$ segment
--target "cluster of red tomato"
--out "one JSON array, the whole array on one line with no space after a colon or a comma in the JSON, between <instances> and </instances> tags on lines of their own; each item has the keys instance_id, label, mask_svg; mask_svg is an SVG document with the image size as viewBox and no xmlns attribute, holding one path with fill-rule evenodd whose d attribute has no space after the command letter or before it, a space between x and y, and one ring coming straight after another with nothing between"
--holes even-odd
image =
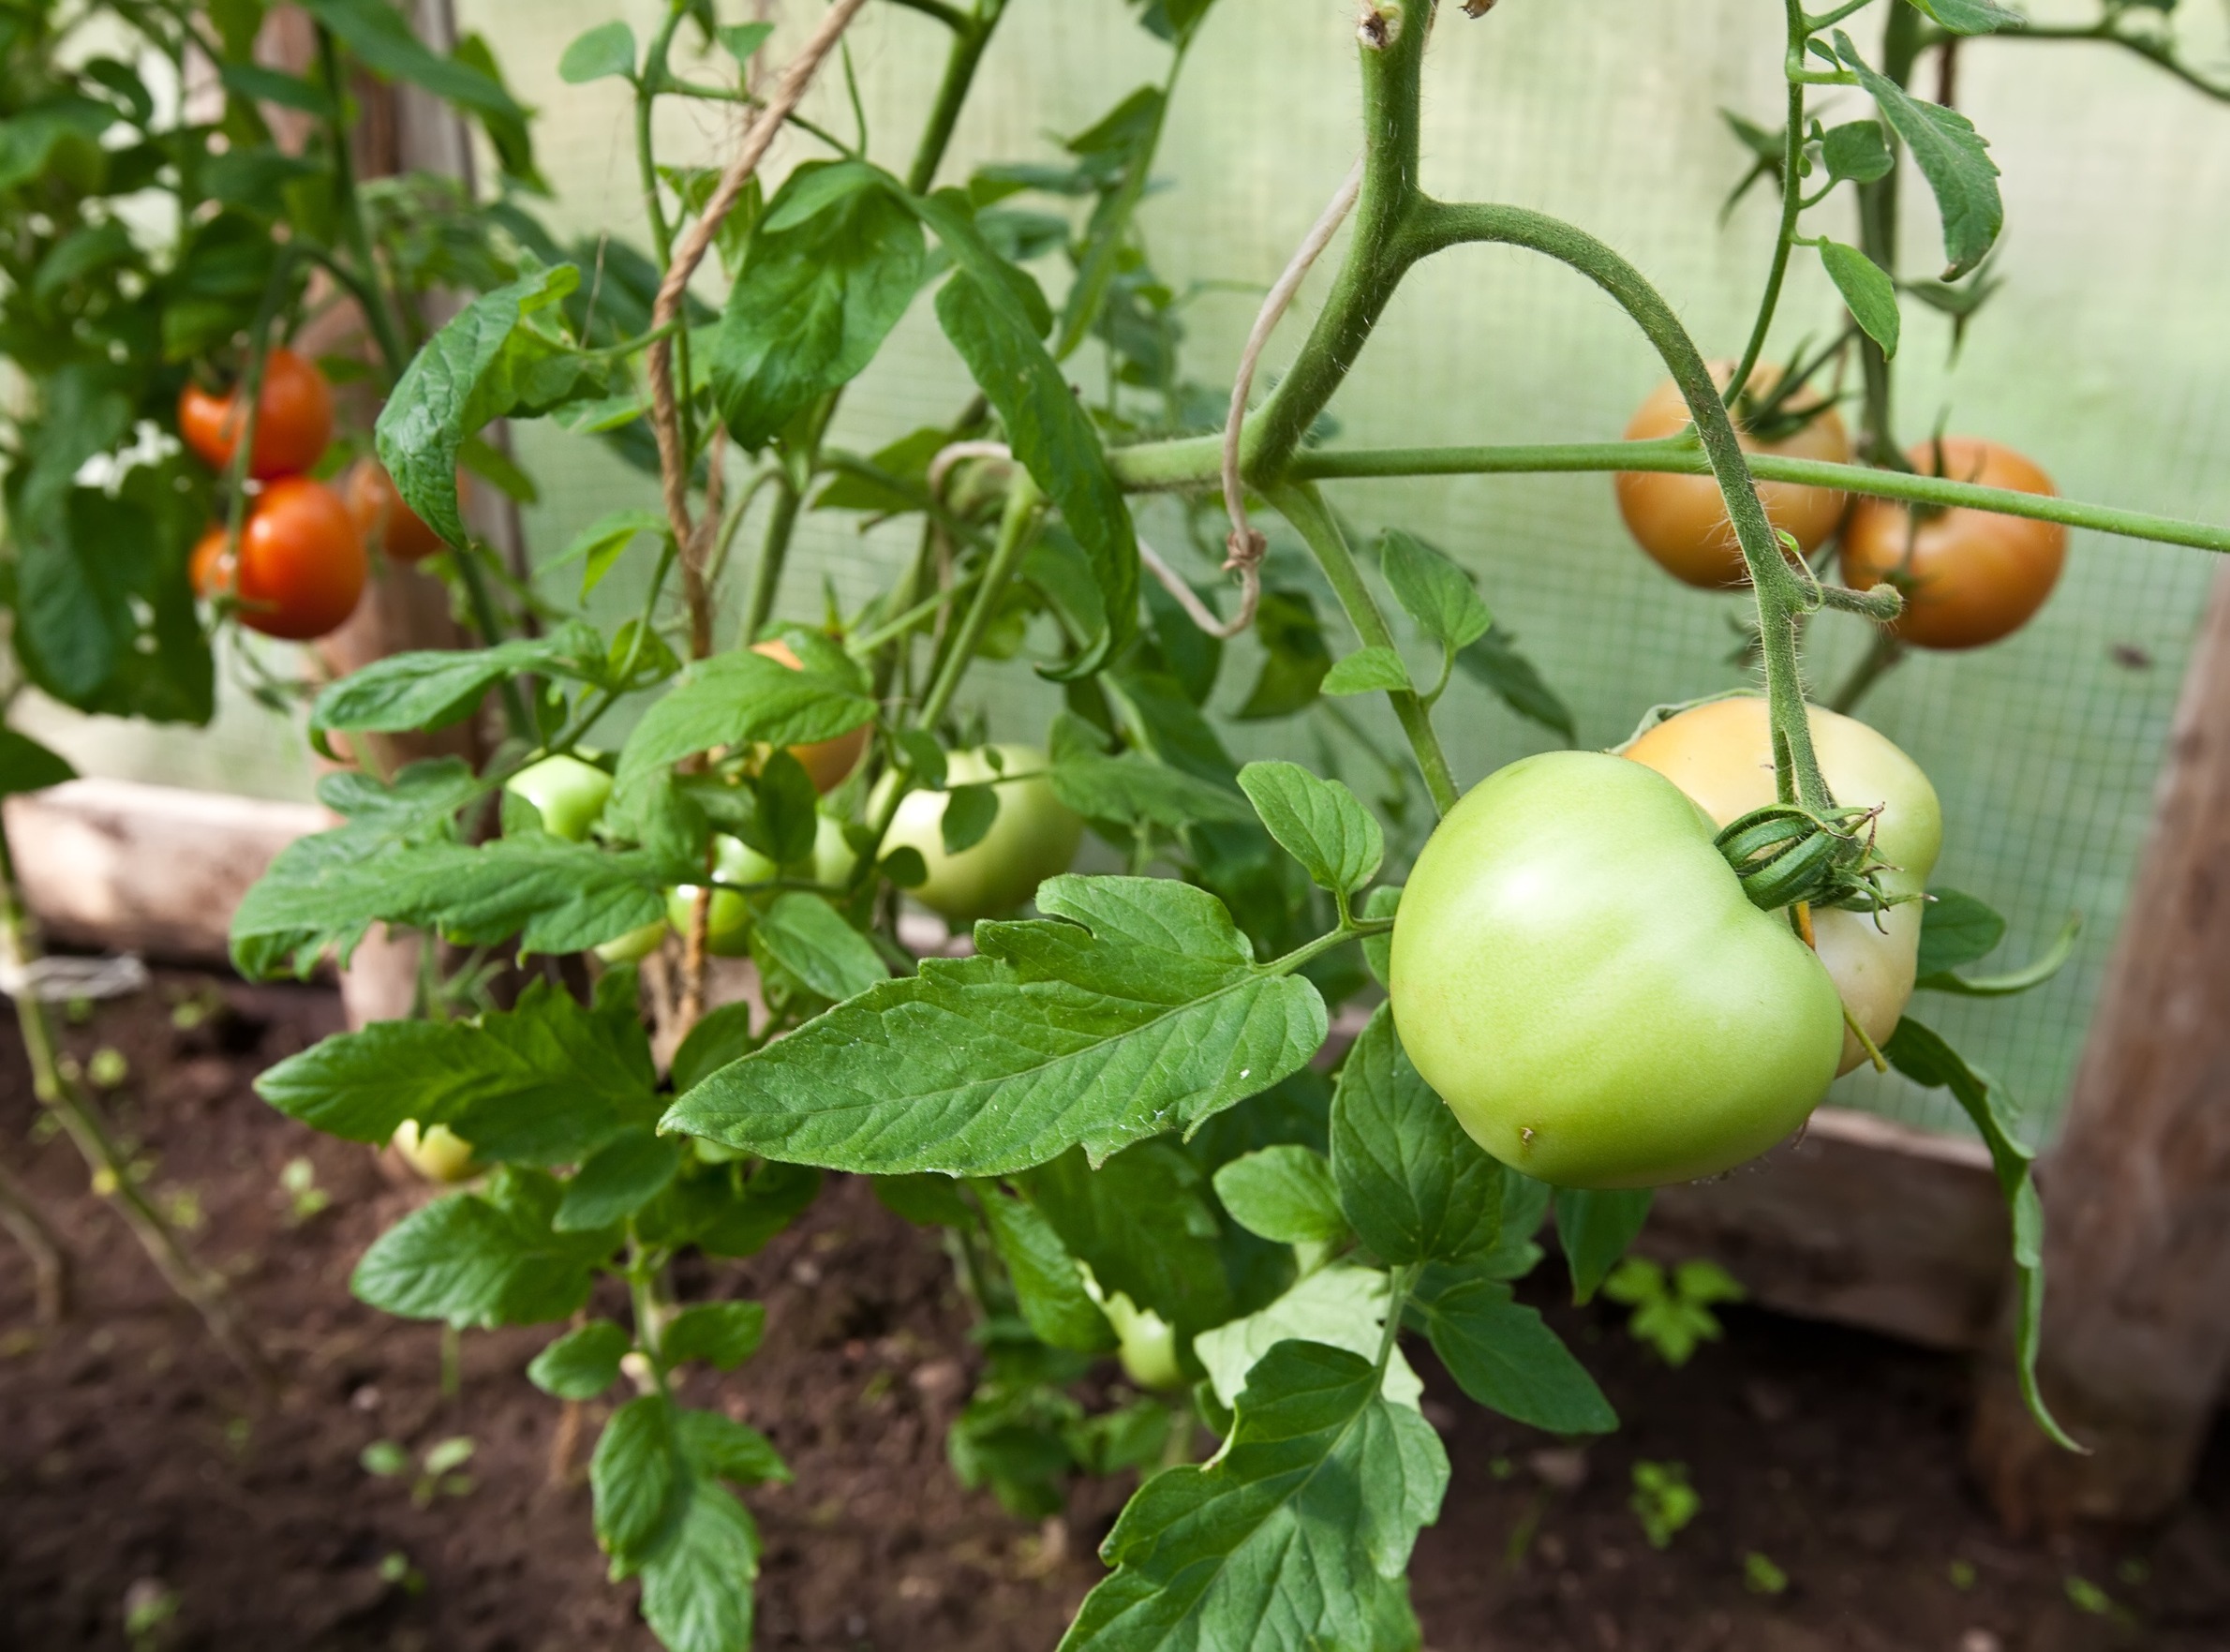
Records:
<instances>
[{"instance_id":1,"label":"cluster of red tomato","mask_svg":"<svg viewBox=\"0 0 2230 1652\"><path fill-rule=\"evenodd\" d=\"M413 563L442 548L440 540L405 504L384 468L367 455L349 469L337 490L308 474L323 456L334 434L334 402L330 384L313 361L284 348L272 350L265 361L245 473L260 486L249 501L235 553L226 525L211 527L191 554L190 575L197 595L230 597L241 624L274 637L303 642L326 635L350 618L369 576L366 544L376 544L394 559ZM179 433L186 447L219 473L230 470L245 421L240 393L214 394L190 382L179 400Z\"/></svg>"},{"instance_id":2,"label":"cluster of red tomato","mask_svg":"<svg viewBox=\"0 0 2230 1652\"><path fill-rule=\"evenodd\" d=\"M1852 505L1839 489L1765 482L1758 489L1770 520L1808 556L1839 528L1844 582L1860 589L1889 582L1904 595L1905 611L1890 629L1901 642L1930 649L1964 649L1995 642L2025 625L2049 596L2063 564L2067 533L2059 525L1962 508L1918 510L1892 500L1864 497ZM1630 532L1654 559L1683 582L1707 589L1747 584L1741 554L1713 478L1665 473L1621 473L1615 484L1620 511ZM2009 448L1975 438L1949 437L1914 447L1908 457L1918 473L2041 495L2057 491L2040 468ZM1741 444L1752 453L1835 463L1851 462L1851 443L1833 406L1810 392L1798 391L1776 413L1787 429L1762 435L1744 430ZM1626 433L1630 440L1672 437L1688 427L1687 407L1669 380L1645 400ZM1778 375L1761 367L1734 409L1772 401ZM1717 370L1722 384L1732 370L1724 364Z\"/></svg>"}]
</instances>

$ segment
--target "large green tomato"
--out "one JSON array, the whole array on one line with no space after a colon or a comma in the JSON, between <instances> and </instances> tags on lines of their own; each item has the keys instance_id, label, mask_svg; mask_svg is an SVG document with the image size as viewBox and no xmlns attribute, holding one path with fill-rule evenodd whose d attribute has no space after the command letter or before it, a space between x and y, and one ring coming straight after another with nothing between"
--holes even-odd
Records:
<instances>
[{"instance_id":1,"label":"large green tomato","mask_svg":"<svg viewBox=\"0 0 2230 1652\"><path fill-rule=\"evenodd\" d=\"M607 803L613 787L613 778L602 768L569 754L547 757L522 769L507 781L505 789L532 804L541 815L544 828L556 836L574 841L584 841Z\"/></svg>"},{"instance_id":2,"label":"large green tomato","mask_svg":"<svg viewBox=\"0 0 2230 1652\"><path fill-rule=\"evenodd\" d=\"M1904 752L1873 729L1851 718L1813 707L1808 716L1821 769L1837 803L1881 810L1875 826L1875 849L1890 864L1880 879L1887 893L1917 895L1924 890L1940 851L1942 826L1940 800L1926 777ZM1746 696L1709 703L1670 718L1637 739L1624 754L1666 775L1721 826L1777 799L1768 710L1761 698ZM1818 952L1850 1013L1878 1048L1891 1036L1913 990L1924 908L1911 900L1879 914L1817 908L1811 915ZM1859 1040L1847 1030L1839 1071L1850 1072L1867 1059Z\"/></svg>"},{"instance_id":3,"label":"large green tomato","mask_svg":"<svg viewBox=\"0 0 2230 1652\"><path fill-rule=\"evenodd\" d=\"M910 893L957 928L1012 912L1033 897L1041 882L1067 871L1082 840L1083 821L1058 798L1045 774L1050 761L1044 750L1018 743L954 752L947 759L947 786L997 781L998 815L982 841L953 856L944 850L942 825L949 793L915 790L904 798L884 844L884 854L910 845L920 853L928 869L927 880ZM994 769L985 750L998 752L1003 766Z\"/></svg>"},{"instance_id":4,"label":"large green tomato","mask_svg":"<svg viewBox=\"0 0 2230 1652\"><path fill-rule=\"evenodd\" d=\"M1711 1176L1762 1153L1800 1126L1834 1079L1843 1029L1838 1001L1828 973L1781 915L1753 908L1714 841L1714 825L1676 786L1645 766L1600 753L1558 752L1518 761L1482 781L1441 822L1410 873L1391 938L1390 997L1401 1042L1417 1067L1482 1149L1542 1182L1581 1188L1636 1188Z\"/></svg>"},{"instance_id":5,"label":"large green tomato","mask_svg":"<svg viewBox=\"0 0 2230 1652\"><path fill-rule=\"evenodd\" d=\"M714 887L708 905L706 948L713 956L733 957L747 955L751 909L747 897L734 888ZM780 873L777 865L730 835L714 835L714 875L723 884L755 884L771 880ZM668 891L667 913L672 927L686 938L690 929L698 890L697 886L679 886Z\"/></svg>"}]
</instances>

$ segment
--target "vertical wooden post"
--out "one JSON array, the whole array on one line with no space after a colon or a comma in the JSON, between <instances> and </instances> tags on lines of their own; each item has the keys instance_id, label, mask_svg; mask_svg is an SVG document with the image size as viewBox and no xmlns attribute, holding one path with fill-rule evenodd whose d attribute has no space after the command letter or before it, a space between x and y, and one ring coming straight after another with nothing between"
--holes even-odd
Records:
<instances>
[{"instance_id":1,"label":"vertical wooden post","mask_svg":"<svg viewBox=\"0 0 2230 1652\"><path fill-rule=\"evenodd\" d=\"M2046 1213L2047 1292L2040 1377L2048 1404L2092 1454L2079 1457L2052 1448L2027 1418L2002 1352L1984 1369L1971 1449L1976 1471L2002 1518L2017 1530L2089 1518L2144 1520L2164 1511L2188 1488L2230 1365L2230 568L2219 573L2181 696L2159 790L2158 811L2059 1139L2038 1173Z\"/></svg>"}]
</instances>

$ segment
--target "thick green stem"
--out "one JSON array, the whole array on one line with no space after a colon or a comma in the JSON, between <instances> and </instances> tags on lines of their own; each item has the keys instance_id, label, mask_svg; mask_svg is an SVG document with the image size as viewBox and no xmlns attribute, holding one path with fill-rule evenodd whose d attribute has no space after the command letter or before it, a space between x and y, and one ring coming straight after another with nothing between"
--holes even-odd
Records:
<instances>
[{"instance_id":1,"label":"thick green stem","mask_svg":"<svg viewBox=\"0 0 2230 1652\"><path fill-rule=\"evenodd\" d=\"M1394 39L1381 48L1361 51L1365 152L1363 180L1353 216L1353 240L1323 310L1295 361L1268 402L1247 423L1241 444L1242 468L1248 479L1263 486L1277 478L1352 366L1419 249L1405 230L1421 199L1418 186L1421 64L1431 13L1427 0L1411 0Z\"/></svg>"},{"instance_id":2,"label":"thick green stem","mask_svg":"<svg viewBox=\"0 0 2230 1652\"><path fill-rule=\"evenodd\" d=\"M787 552L802 505L802 492L790 477L785 476L774 483L775 498L759 559L756 565L742 635L745 644L754 641L773 612Z\"/></svg>"},{"instance_id":3,"label":"thick green stem","mask_svg":"<svg viewBox=\"0 0 2230 1652\"><path fill-rule=\"evenodd\" d=\"M1753 330L1739 363L1725 390L1724 398L1730 407L1742 393L1762 354L1783 287L1802 208L1801 170L1805 145L1806 87L1802 82L1791 78L1788 87L1781 210L1769 273ZM1803 54L1809 32L1801 0L1786 0L1788 36L1787 68L1791 72L1803 68Z\"/></svg>"},{"instance_id":4,"label":"thick green stem","mask_svg":"<svg viewBox=\"0 0 2230 1652\"><path fill-rule=\"evenodd\" d=\"M1303 537L1317 558L1364 647L1394 648L1395 639L1353 557L1339 524L1312 486L1287 484L1271 488L1270 501ZM1409 742L1437 815L1446 816L1460 796L1424 701L1412 690L1388 690L1388 697Z\"/></svg>"},{"instance_id":5,"label":"thick green stem","mask_svg":"<svg viewBox=\"0 0 2230 1652\"><path fill-rule=\"evenodd\" d=\"M936 13L953 30L955 37L932 108L907 175L907 188L917 194L926 193L932 186L984 53L1004 10L1008 0L979 0L974 14L964 16L946 7Z\"/></svg>"},{"instance_id":6,"label":"thick green stem","mask_svg":"<svg viewBox=\"0 0 2230 1652\"><path fill-rule=\"evenodd\" d=\"M997 543L983 573L981 585L916 719L916 727L932 730L947 710L996 613L1007 587L1033 542L1043 505L1043 496L1027 471L1018 467L1011 482Z\"/></svg>"},{"instance_id":7,"label":"thick green stem","mask_svg":"<svg viewBox=\"0 0 2230 1652\"><path fill-rule=\"evenodd\" d=\"M1816 759L1804 702L1797 647L1799 619L1814 603L1812 594L1789 561L1763 509L1739 439L1709 369L1674 311L1632 265L1605 245L1570 225L1526 209L1501 205L1427 202L1415 218L1416 257L1473 242L1519 246L1557 260L1590 278L1624 308L1655 347L1678 384L1726 504L1757 599L1761 645L1777 748L1777 771L1784 796L1816 811L1833 803Z\"/></svg>"},{"instance_id":8,"label":"thick green stem","mask_svg":"<svg viewBox=\"0 0 2230 1652\"><path fill-rule=\"evenodd\" d=\"M652 119L655 101L668 81L667 63L674 37L690 10L689 0L670 0L667 14L648 49L636 88L635 140L640 180L657 260L662 271L672 262L673 229L664 213L653 146ZM684 326L674 340L675 379L677 387L676 413L686 472L695 452L689 332Z\"/></svg>"},{"instance_id":9,"label":"thick green stem","mask_svg":"<svg viewBox=\"0 0 2230 1652\"><path fill-rule=\"evenodd\" d=\"M341 81L337 51L330 32L320 24L317 31L320 57L334 112L329 129L339 213L350 249L361 270L363 285L350 284L391 377L397 378L411 355L387 305L357 189L349 132L341 113L346 102L346 89Z\"/></svg>"}]
</instances>

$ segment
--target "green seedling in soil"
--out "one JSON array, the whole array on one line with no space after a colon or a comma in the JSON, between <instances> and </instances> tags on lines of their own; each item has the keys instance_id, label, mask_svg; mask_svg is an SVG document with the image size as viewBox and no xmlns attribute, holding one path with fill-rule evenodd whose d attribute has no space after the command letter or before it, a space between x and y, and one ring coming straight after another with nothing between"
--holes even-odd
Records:
<instances>
[{"instance_id":1,"label":"green seedling in soil","mask_svg":"<svg viewBox=\"0 0 2230 1652\"><path fill-rule=\"evenodd\" d=\"M318 1185L315 1164L305 1156L298 1156L290 1160L282 1168L279 1179L281 1190L288 1201L290 1225L300 1226L325 1211L331 1204L331 1195Z\"/></svg>"},{"instance_id":2,"label":"green seedling in soil","mask_svg":"<svg viewBox=\"0 0 2230 1652\"><path fill-rule=\"evenodd\" d=\"M1654 1350L1669 1366L1684 1366L1702 1342L1721 1339L1724 1330L1712 1309L1715 1304L1742 1302L1746 1296L1740 1285L1718 1265L1701 1258L1683 1262L1669 1273L1655 1261L1631 1257L1621 1261L1601 1288L1604 1296L1632 1308L1627 1328L1629 1334Z\"/></svg>"},{"instance_id":3,"label":"green seedling in soil","mask_svg":"<svg viewBox=\"0 0 2230 1652\"><path fill-rule=\"evenodd\" d=\"M1643 1460L1634 1463L1629 1505L1642 1525L1644 1537L1653 1548L1664 1551L1693 1520L1703 1507L1701 1496L1688 1481L1687 1465L1676 1462L1660 1463Z\"/></svg>"},{"instance_id":4,"label":"green seedling in soil","mask_svg":"<svg viewBox=\"0 0 2230 1652\"><path fill-rule=\"evenodd\" d=\"M408 1555L401 1551L393 1551L381 1558L377 1572L380 1580L412 1597L424 1594L427 1581L424 1573L412 1564Z\"/></svg>"},{"instance_id":5,"label":"green seedling in soil","mask_svg":"<svg viewBox=\"0 0 2230 1652\"><path fill-rule=\"evenodd\" d=\"M1790 1581L1787 1573L1762 1552L1751 1551L1746 1555L1744 1565L1745 1586L1750 1593L1767 1596L1777 1596L1786 1592Z\"/></svg>"},{"instance_id":6,"label":"green seedling in soil","mask_svg":"<svg viewBox=\"0 0 2230 1652\"><path fill-rule=\"evenodd\" d=\"M129 1075L129 1063L122 1052L112 1047L104 1046L96 1049L88 1059L85 1068L85 1079L97 1089L104 1092L116 1089L126 1081Z\"/></svg>"},{"instance_id":7,"label":"green seedling in soil","mask_svg":"<svg viewBox=\"0 0 2230 1652\"><path fill-rule=\"evenodd\" d=\"M474 1455L475 1444L468 1436L449 1436L436 1442L424 1451L411 1484L410 1498L415 1507L427 1507L439 1496L460 1497L469 1494L476 1484L470 1476L457 1471ZM382 1439L366 1446L359 1457L364 1471L383 1480L401 1477L411 1469L410 1454L396 1441Z\"/></svg>"},{"instance_id":8,"label":"green seedling in soil","mask_svg":"<svg viewBox=\"0 0 2230 1652\"><path fill-rule=\"evenodd\" d=\"M125 1593L123 1629L133 1652L156 1652L170 1641L181 1602L177 1593L158 1579L143 1578L135 1581Z\"/></svg>"}]
</instances>

